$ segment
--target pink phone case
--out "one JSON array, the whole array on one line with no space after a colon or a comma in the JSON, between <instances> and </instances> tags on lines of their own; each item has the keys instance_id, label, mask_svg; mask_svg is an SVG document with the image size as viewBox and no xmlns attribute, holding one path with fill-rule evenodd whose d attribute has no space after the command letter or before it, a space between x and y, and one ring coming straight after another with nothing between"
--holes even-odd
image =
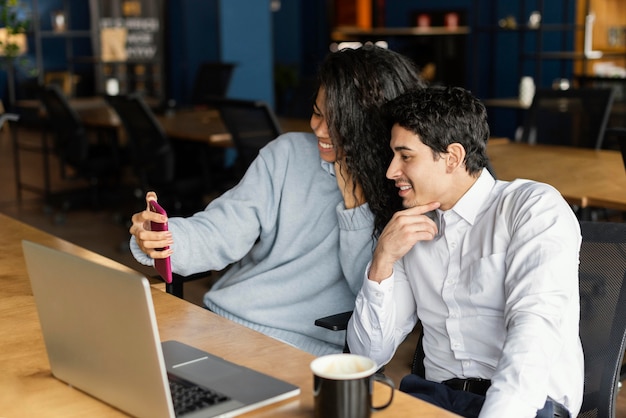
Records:
<instances>
[{"instance_id":1,"label":"pink phone case","mask_svg":"<svg viewBox=\"0 0 626 418\"><path fill-rule=\"evenodd\" d=\"M172 283L172 274L170 257L160 259L155 259L155 267L159 274L164 279L166 283ZM149 206L151 211L167 216L165 210L155 201L150 201ZM168 231L168 223L163 223L151 222L151 231ZM159 250L164 250L169 249L169 247L166 247Z\"/></svg>"}]
</instances>

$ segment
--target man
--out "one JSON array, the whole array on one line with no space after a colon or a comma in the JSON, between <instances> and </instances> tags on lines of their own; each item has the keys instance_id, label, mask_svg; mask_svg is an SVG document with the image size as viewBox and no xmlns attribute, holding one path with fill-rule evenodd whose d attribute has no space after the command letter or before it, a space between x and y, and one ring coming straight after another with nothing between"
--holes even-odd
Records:
<instances>
[{"instance_id":1,"label":"man","mask_svg":"<svg viewBox=\"0 0 626 418\"><path fill-rule=\"evenodd\" d=\"M404 377L400 389L464 416L497 417L576 416L581 404L584 377L582 349L578 334L579 308L578 281L578 257L581 239L578 221L557 190L548 185L526 180L496 181L487 170L486 142L489 132L484 106L468 92L459 88L429 88L404 95L388 103L393 158L386 175L394 181L406 209L395 214L380 236L362 288L357 297L355 310L348 329L348 342L351 352L370 356L382 365L389 361L397 348L419 319L423 328L426 380L414 375Z\"/></svg>"}]
</instances>

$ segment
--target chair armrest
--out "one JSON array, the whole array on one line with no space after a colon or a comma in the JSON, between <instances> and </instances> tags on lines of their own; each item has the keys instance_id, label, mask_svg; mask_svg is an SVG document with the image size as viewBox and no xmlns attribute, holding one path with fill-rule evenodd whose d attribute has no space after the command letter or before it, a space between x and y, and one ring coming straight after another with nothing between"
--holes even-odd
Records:
<instances>
[{"instance_id":1,"label":"chair armrest","mask_svg":"<svg viewBox=\"0 0 626 418\"><path fill-rule=\"evenodd\" d=\"M326 328L330 330L335 331L346 330L349 320L352 314L352 311L345 312L317 319L314 325Z\"/></svg>"}]
</instances>

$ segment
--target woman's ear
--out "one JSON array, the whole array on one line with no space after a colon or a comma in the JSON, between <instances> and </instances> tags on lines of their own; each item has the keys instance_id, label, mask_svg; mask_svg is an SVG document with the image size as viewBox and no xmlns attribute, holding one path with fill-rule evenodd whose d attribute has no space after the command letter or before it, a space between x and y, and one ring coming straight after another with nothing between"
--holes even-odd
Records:
<instances>
[{"instance_id":1,"label":"woman's ear","mask_svg":"<svg viewBox=\"0 0 626 418\"><path fill-rule=\"evenodd\" d=\"M446 162L447 168L450 173L460 167L464 167L464 163L466 152L463 146L459 143L452 143L447 147Z\"/></svg>"}]
</instances>

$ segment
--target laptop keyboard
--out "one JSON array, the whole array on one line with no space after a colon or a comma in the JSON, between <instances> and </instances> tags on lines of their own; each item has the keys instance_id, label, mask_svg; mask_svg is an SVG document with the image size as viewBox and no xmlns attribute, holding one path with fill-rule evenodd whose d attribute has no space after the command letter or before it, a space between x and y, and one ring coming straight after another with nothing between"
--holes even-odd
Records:
<instances>
[{"instance_id":1,"label":"laptop keyboard","mask_svg":"<svg viewBox=\"0 0 626 418\"><path fill-rule=\"evenodd\" d=\"M229 397L218 392L198 386L172 375L168 375L170 389L176 416L182 415L193 411L222 403L230 400Z\"/></svg>"}]
</instances>

